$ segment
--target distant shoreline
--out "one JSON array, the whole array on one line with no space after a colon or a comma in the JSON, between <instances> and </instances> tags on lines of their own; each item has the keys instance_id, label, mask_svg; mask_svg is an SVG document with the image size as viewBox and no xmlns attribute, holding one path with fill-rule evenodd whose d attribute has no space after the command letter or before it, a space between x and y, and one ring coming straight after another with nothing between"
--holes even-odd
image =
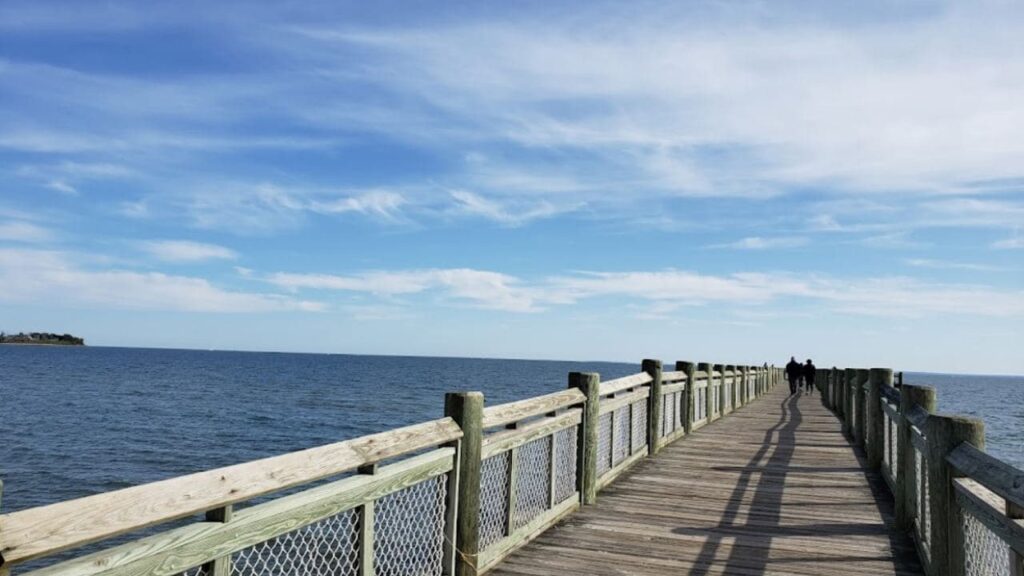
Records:
<instances>
[{"instance_id":1,"label":"distant shoreline","mask_svg":"<svg viewBox=\"0 0 1024 576\"><path fill-rule=\"evenodd\" d=\"M85 346L84 339L70 334L60 334L44 332L32 332L30 333L24 333L12 334L0 333L0 344L33 345L60 346Z\"/></svg>"}]
</instances>

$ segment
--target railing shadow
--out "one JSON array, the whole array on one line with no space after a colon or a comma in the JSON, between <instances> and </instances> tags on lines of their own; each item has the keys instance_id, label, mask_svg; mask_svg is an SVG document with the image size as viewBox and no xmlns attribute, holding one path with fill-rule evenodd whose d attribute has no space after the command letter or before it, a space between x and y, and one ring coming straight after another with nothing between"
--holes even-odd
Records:
<instances>
[{"instance_id":1,"label":"railing shadow","mask_svg":"<svg viewBox=\"0 0 1024 576\"><path fill-rule=\"evenodd\" d=\"M765 574L769 564L786 564L821 561L810 549L806 555L798 554L783 558L770 558L772 538L821 537L887 536L892 554L866 557L859 556L844 558L851 561L891 561L896 571L919 572L920 566L914 554L904 554L912 545L905 536L892 529L893 515L892 498L878 472L867 470L865 453L851 444L843 444L853 450L860 467L835 467L791 466L798 439L798 429L804 418L799 403L803 393L782 400L779 420L765 432L761 445L745 466L721 467L715 469L738 472L738 477L718 525L707 529L681 527L673 530L675 534L703 535L706 539L688 574L700 576L714 572L753 574ZM782 523L784 489L795 487L785 481L790 473L821 475L863 472L870 486L872 501L859 506L876 506L883 520L882 524L871 522L812 523L786 526ZM730 545L728 558L723 562L716 559L726 537ZM739 516L750 489L754 492L747 506L746 521L739 521ZM790 502L785 506L809 506L815 503ZM843 561L844 557L832 556L831 561ZM800 485L809 488L816 488L813 484Z\"/></svg>"},{"instance_id":2,"label":"railing shadow","mask_svg":"<svg viewBox=\"0 0 1024 576\"><path fill-rule=\"evenodd\" d=\"M785 482L788 465L792 458L796 431L802 421L802 416L798 404L799 394L786 398L781 404L782 412L778 422L766 431L761 446L740 474L717 529L729 531L733 544L724 570L728 574L731 569L748 573L766 568L770 549L764 542L769 536L764 535L764 521L778 526L780 517L783 491L768 488ZM708 536L689 573L694 576L708 575L724 537L713 533ZM749 510L762 509L769 511L768 516L760 516L762 526L745 526L736 523L744 495L750 487L755 473L760 475ZM678 534L690 533L690 529L678 528L672 531Z\"/></svg>"}]
</instances>

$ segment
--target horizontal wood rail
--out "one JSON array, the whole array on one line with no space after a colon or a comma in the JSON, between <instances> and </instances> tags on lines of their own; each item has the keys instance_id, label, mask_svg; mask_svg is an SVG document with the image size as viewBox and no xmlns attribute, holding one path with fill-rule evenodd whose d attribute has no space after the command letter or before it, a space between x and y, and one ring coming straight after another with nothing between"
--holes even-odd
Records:
<instances>
[{"instance_id":1,"label":"horizontal wood rail","mask_svg":"<svg viewBox=\"0 0 1024 576\"><path fill-rule=\"evenodd\" d=\"M484 408L482 425L485 429L505 425L570 406L582 404L587 398L578 390L574 389L569 389L551 394Z\"/></svg>"}]
</instances>

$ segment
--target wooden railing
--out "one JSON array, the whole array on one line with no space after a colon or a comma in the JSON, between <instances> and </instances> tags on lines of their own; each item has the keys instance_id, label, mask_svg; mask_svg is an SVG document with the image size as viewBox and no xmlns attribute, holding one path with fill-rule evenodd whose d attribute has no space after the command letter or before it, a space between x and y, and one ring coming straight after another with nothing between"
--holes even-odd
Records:
<instances>
[{"instance_id":1,"label":"wooden railing","mask_svg":"<svg viewBox=\"0 0 1024 576\"><path fill-rule=\"evenodd\" d=\"M906 385L894 386L894 380L902 383L902 375L887 369L834 369L817 372L817 381L824 402L838 415L852 440L864 449L868 467L877 468L894 495L897 527L912 534L927 575L993 575L1024 576L1024 471L984 453L984 423L977 419L936 413L936 393L931 387Z\"/></svg>"},{"instance_id":2,"label":"wooden railing","mask_svg":"<svg viewBox=\"0 0 1024 576\"><path fill-rule=\"evenodd\" d=\"M447 394L444 418L357 439L64 502L0 515L0 576L22 566L33 576L153 575L158 576L248 576L277 574L379 576L481 574L579 507L596 501L598 493L636 462L760 396L781 380L778 368L739 367L678 362L675 371L663 371L661 361L645 360L637 374L603 382L597 373L571 373L566 391L489 407L479 391Z\"/></svg>"}]
</instances>

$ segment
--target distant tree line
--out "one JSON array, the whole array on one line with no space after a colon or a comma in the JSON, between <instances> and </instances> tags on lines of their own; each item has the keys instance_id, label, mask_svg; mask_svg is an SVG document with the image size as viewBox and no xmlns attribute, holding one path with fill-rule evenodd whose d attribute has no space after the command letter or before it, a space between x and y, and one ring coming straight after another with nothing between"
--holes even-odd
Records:
<instances>
[{"instance_id":1,"label":"distant tree line","mask_svg":"<svg viewBox=\"0 0 1024 576\"><path fill-rule=\"evenodd\" d=\"M15 335L9 335L0 331L0 344L43 344L66 345L75 345L79 346L84 345L84 339L67 334L58 334L43 332L19 333Z\"/></svg>"}]
</instances>

